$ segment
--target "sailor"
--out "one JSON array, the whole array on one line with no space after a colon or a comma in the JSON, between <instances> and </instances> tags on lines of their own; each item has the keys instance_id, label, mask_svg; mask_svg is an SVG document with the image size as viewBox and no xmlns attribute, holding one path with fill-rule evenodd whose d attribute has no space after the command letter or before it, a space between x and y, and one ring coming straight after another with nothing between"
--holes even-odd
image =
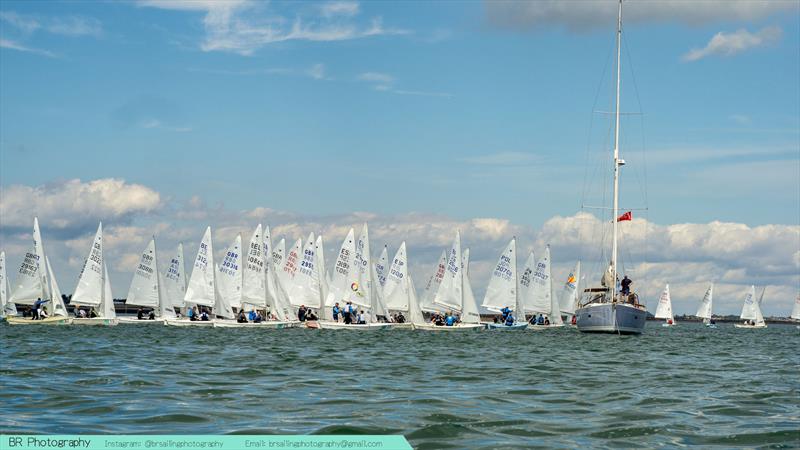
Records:
<instances>
[{"instance_id":1,"label":"sailor","mask_svg":"<svg viewBox=\"0 0 800 450\"><path fill-rule=\"evenodd\" d=\"M396 323L405 323L406 320L402 312L398 312L395 319Z\"/></svg>"},{"instance_id":2,"label":"sailor","mask_svg":"<svg viewBox=\"0 0 800 450\"><path fill-rule=\"evenodd\" d=\"M190 321L196 321L198 320L197 315L197 313L194 306L193 306L187 311L187 315Z\"/></svg>"},{"instance_id":3,"label":"sailor","mask_svg":"<svg viewBox=\"0 0 800 450\"><path fill-rule=\"evenodd\" d=\"M298 314L297 316L299 321L302 322L306 321L307 310L304 305L303 306L302 304L298 310Z\"/></svg>"},{"instance_id":4,"label":"sailor","mask_svg":"<svg viewBox=\"0 0 800 450\"><path fill-rule=\"evenodd\" d=\"M200 320L203 321L210 321L209 316L205 308L203 308L200 314Z\"/></svg>"},{"instance_id":5,"label":"sailor","mask_svg":"<svg viewBox=\"0 0 800 450\"><path fill-rule=\"evenodd\" d=\"M545 321L543 315L540 313L537 319L536 324L539 325L544 325L545 323Z\"/></svg>"},{"instance_id":6,"label":"sailor","mask_svg":"<svg viewBox=\"0 0 800 450\"><path fill-rule=\"evenodd\" d=\"M625 275L623 279L620 284L621 284L621 293L626 296L630 294L630 285L632 284L632 280L631 280Z\"/></svg>"},{"instance_id":7,"label":"sailor","mask_svg":"<svg viewBox=\"0 0 800 450\"><path fill-rule=\"evenodd\" d=\"M361 324L362 325L366 324L364 313L364 311L362 310L358 313L357 318L357 324Z\"/></svg>"},{"instance_id":8,"label":"sailor","mask_svg":"<svg viewBox=\"0 0 800 450\"><path fill-rule=\"evenodd\" d=\"M39 319L42 320L48 317L48 316L47 312L42 303L39 305L38 313Z\"/></svg>"},{"instance_id":9,"label":"sailor","mask_svg":"<svg viewBox=\"0 0 800 450\"><path fill-rule=\"evenodd\" d=\"M550 322L549 317L546 317L544 320L544 325L550 325Z\"/></svg>"},{"instance_id":10,"label":"sailor","mask_svg":"<svg viewBox=\"0 0 800 450\"><path fill-rule=\"evenodd\" d=\"M308 321L314 321L318 320L318 318L314 312L310 308L307 310L306 319Z\"/></svg>"},{"instance_id":11,"label":"sailor","mask_svg":"<svg viewBox=\"0 0 800 450\"><path fill-rule=\"evenodd\" d=\"M80 318L86 318L87 316L86 312L84 309L80 308L78 308L76 314L77 317Z\"/></svg>"},{"instance_id":12,"label":"sailor","mask_svg":"<svg viewBox=\"0 0 800 450\"><path fill-rule=\"evenodd\" d=\"M454 326L456 322L456 317L450 312L449 311L445 319L445 325L448 326Z\"/></svg>"},{"instance_id":13,"label":"sailor","mask_svg":"<svg viewBox=\"0 0 800 450\"><path fill-rule=\"evenodd\" d=\"M259 310L255 312L255 316L252 320L253 323L261 323L263 320L264 319Z\"/></svg>"},{"instance_id":14,"label":"sailor","mask_svg":"<svg viewBox=\"0 0 800 450\"><path fill-rule=\"evenodd\" d=\"M98 316L98 315L95 308L90 308L89 315L90 318L97 318Z\"/></svg>"},{"instance_id":15,"label":"sailor","mask_svg":"<svg viewBox=\"0 0 800 450\"><path fill-rule=\"evenodd\" d=\"M40 319L39 314L40 307L41 303L42 303L41 298L37 298L37 299L34 303L31 309L32 316L32 320L38 320Z\"/></svg>"},{"instance_id":16,"label":"sailor","mask_svg":"<svg viewBox=\"0 0 800 450\"><path fill-rule=\"evenodd\" d=\"M507 317L511 312L512 310L507 306L501 309L502 317L502 321L505 322L507 318Z\"/></svg>"},{"instance_id":17,"label":"sailor","mask_svg":"<svg viewBox=\"0 0 800 450\"><path fill-rule=\"evenodd\" d=\"M140 307L137 311L137 320L143 320L144 318L144 313L142 308Z\"/></svg>"},{"instance_id":18,"label":"sailor","mask_svg":"<svg viewBox=\"0 0 800 450\"><path fill-rule=\"evenodd\" d=\"M509 312L505 318L505 325L508 326L512 326L514 323L514 318L510 311Z\"/></svg>"},{"instance_id":19,"label":"sailor","mask_svg":"<svg viewBox=\"0 0 800 450\"><path fill-rule=\"evenodd\" d=\"M240 310L237 316L237 322L240 323L247 323L247 319L245 315L243 310L240 309Z\"/></svg>"},{"instance_id":20,"label":"sailor","mask_svg":"<svg viewBox=\"0 0 800 450\"><path fill-rule=\"evenodd\" d=\"M574 325L576 325L577 321L576 315L573 315L571 320L571 324Z\"/></svg>"},{"instance_id":21,"label":"sailor","mask_svg":"<svg viewBox=\"0 0 800 450\"><path fill-rule=\"evenodd\" d=\"M256 319L257 315L255 311L256 310L251 310L248 315L248 319L250 322L254 322Z\"/></svg>"},{"instance_id":22,"label":"sailor","mask_svg":"<svg viewBox=\"0 0 800 450\"><path fill-rule=\"evenodd\" d=\"M339 316L341 312L341 309L338 302L336 302L332 309L333 319L333 321L338 322L339 320Z\"/></svg>"}]
</instances>

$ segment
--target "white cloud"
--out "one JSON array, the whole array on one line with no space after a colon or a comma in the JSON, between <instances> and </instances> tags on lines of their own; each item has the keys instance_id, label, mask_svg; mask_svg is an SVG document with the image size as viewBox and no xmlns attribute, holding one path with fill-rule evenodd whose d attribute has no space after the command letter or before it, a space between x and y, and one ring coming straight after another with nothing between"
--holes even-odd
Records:
<instances>
[{"instance_id":1,"label":"white cloud","mask_svg":"<svg viewBox=\"0 0 800 450\"><path fill-rule=\"evenodd\" d=\"M128 221L136 215L150 213L160 208L162 204L160 194L150 188L137 184L131 184L119 179L108 178L85 182L75 179L38 186L13 185L3 188L3 195L0 201L0 213L3 228L20 229L27 229L32 222L33 217L37 216L51 227L69 232L103 220L122 222Z\"/></svg>"},{"instance_id":2,"label":"white cloud","mask_svg":"<svg viewBox=\"0 0 800 450\"><path fill-rule=\"evenodd\" d=\"M692 49L683 56L683 60L689 62L699 60L706 57L714 55L719 56L732 56L741 52L773 43L780 39L782 35L782 29L777 26L770 26L764 28L756 33L752 33L744 29L740 29L735 32L731 33L720 32L713 36L707 45L701 49Z\"/></svg>"},{"instance_id":3,"label":"white cloud","mask_svg":"<svg viewBox=\"0 0 800 450\"><path fill-rule=\"evenodd\" d=\"M395 78L389 74L377 72L366 72L358 75L356 79L370 84L374 90L400 95L428 96L433 97L452 97L452 94L440 92L422 91L408 90L398 89L394 87L395 82Z\"/></svg>"},{"instance_id":4,"label":"white cloud","mask_svg":"<svg viewBox=\"0 0 800 450\"><path fill-rule=\"evenodd\" d=\"M452 241L455 230L461 231L463 245L471 250L470 274L476 296L480 302L496 257L513 235L518 238L519 264L530 249L540 253L548 243L551 247L554 264L553 276L558 286L576 261L581 258L587 282L596 282L607 258L608 222L586 213L548 219L539 229L497 217L461 218L415 212L390 215L367 212L350 212L338 215L313 216L261 206L234 212L220 204L208 205L196 195L182 204L162 201L159 193L147 187L112 179L83 182L75 180L40 187L14 186L4 187L0 212L0 238L12 266L20 262L30 242L29 228L34 215L39 214L45 244L59 276L71 281L77 276L99 219L103 221L116 296L124 296L138 254L153 234L157 235L161 258L169 258L178 242L184 243L187 262L193 258L199 238L208 224L213 227L216 252L221 253L238 232L246 239L258 222L270 225L274 240L285 237L289 242L312 231L324 235L328 267L348 229L369 222L372 250L376 255L385 243L392 254L402 241L407 241L411 273L419 289L425 284L441 252ZM772 224L755 226L721 222L658 225L635 216L633 221L621 224L621 269L634 278L635 286L652 310L665 282L670 284L677 313L693 313L709 282L715 282L715 311L722 314L737 313L741 308L742 294L749 285L767 286L764 309L767 315L789 313L800 279L800 226ZM75 287L67 281L65 293Z\"/></svg>"},{"instance_id":5,"label":"white cloud","mask_svg":"<svg viewBox=\"0 0 800 450\"><path fill-rule=\"evenodd\" d=\"M393 35L410 34L408 30L384 27L380 17L374 17L367 26L348 20L347 9L353 6L339 5L330 7L342 13L325 16L323 7L315 16L304 16L299 11L292 22L280 14L264 15L261 11L264 4L250 1L230 1L220 2L206 1L190 2L166 0L138 0L138 6L187 11L204 12L205 39L200 46L203 51L223 51L249 55L269 44L294 40L314 41L321 42L350 40L382 35Z\"/></svg>"},{"instance_id":6,"label":"white cloud","mask_svg":"<svg viewBox=\"0 0 800 450\"><path fill-rule=\"evenodd\" d=\"M52 58L57 58L58 56L52 52L46 50L29 47L13 41L4 38L0 38L0 48L10 49L23 52L36 54L47 57Z\"/></svg>"},{"instance_id":7,"label":"white cloud","mask_svg":"<svg viewBox=\"0 0 800 450\"><path fill-rule=\"evenodd\" d=\"M39 30L45 31L54 34L73 37L84 36L100 37L103 32L102 23L97 19L90 17L75 15L64 16L42 17L30 15L24 15L11 11L2 11L0 14L0 20L10 25L25 35L29 35Z\"/></svg>"},{"instance_id":8,"label":"white cloud","mask_svg":"<svg viewBox=\"0 0 800 450\"><path fill-rule=\"evenodd\" d=\"M612 0L573 1L543 0L526 2L513 0L485 0L484 5L487 20L493 26L500 28L522 30L532 30L556 27L563 27L573 31L585 31L591 29L603 28L614 29L616 22L618 1ZM798 11L798 2L787 1L739 0L701 0L695 1L673 0L642 2L627 2L624 6L624 19L626 24L651 23L679 23L691 25L724 21L751 21L761 19L782 11Z\"/></svg>"},{"instance_id":9,"label":"white cloud","mask_svg":"<svg viewBox=\"0 0 800 450\"><path fill-rule=\"evenodd\" d=\"M40 22L32 17L18 14L18 13L11 11L0 11L0 20L1 20L16 28L24 33L29 34L42 27Z\"/></svg>"},{"instance_id":10,"label":"white cloud","mask_svg":"<svg viewBox=\"0 0 800 450\"><path fill-rule=\"evenodd\" d=\"M333 1L322 4L321 8L321 12L324 17L344 16L349 17L357 15L359 12L359 3L354 1Z\"/></svg>"}]
</instances>

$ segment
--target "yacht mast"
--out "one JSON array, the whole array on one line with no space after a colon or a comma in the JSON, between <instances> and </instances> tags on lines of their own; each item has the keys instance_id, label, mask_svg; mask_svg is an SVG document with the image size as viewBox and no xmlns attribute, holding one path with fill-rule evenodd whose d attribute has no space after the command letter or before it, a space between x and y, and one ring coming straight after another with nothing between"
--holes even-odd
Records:
<instances>
[{"instance_id":1,"label":"yacht mast","mask_svg":"<svg viewBox=\"0 0 800 450\"><path fill-rule=\"evenodd\" d=\"M612 301L616 301L617 260L618 248L618 223L617 219L619 214L618 194L619 180L619 168L624 163L619 158L619 140L620 118L620 74L621 52L622 18L622 0L619 0L617 38L617 54L616 95L615 124L615 132L613 158L614 162L613 211L612 259L611 261L613 278L611 282L612 286L608 287L612 290Z\"/></svg>"}]
</instances>

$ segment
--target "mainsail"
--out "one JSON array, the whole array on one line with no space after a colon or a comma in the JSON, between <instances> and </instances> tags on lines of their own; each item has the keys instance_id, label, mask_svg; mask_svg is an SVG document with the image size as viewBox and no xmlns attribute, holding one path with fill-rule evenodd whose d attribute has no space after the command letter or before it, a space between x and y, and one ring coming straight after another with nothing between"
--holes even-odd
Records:
<instances>
[{"instance_id":1,"label":"mainsail","mask_svg":"<svg viewBox=\"0 0 800 450\"><path fill-rule=\"evenodd\" d=\"M74 291L71 302L76 305L96 307L102 303L104 292L104 267L103 252L102 229L102 222L98 228L89 253L85 261L79 277L78 283Z\"/></svg>"},{"instance_id":2,"label":"mainsail","mask_svg":"<svg viewBox=\"0 0 800 450\"><path fill-rule=\"evenodd\" d=\"M209 225L206 230L200 244L191 275L188 284L184 298L184 302L187 303L210 307L214 306L216 302L215 268L213 254L213 247L211 235L211 228Z\"/></svg>"},{"instance_id":3,"label":"mainsail","mask_svg":"<svg viewBox=\"0 0 800 450\"><path fill-rule=\"evenodd\" d=\"M242 242L241 235L237 233L237 236L227 249L219 268L217 276L217 285L219 292L225 304L238 309L242 307Z\"/></svg>"},{"instance_id":4,"label":"mainsail","mask_svg":"<svg viewBox=\"0 0 800 450\"><path fill-rule=\"evenodd\" d=\"M669 289L669 285L667 284L659 299L656 311L654 317L658 319L665 319L668 321L674 321L671 302L671 298Z\"/></svg>"},{"instance_id":5,"label":"mainsail","mask_svg":"<svg viewBox=\"0 0 800 450\"><path fill-rule=\"evenodd\" d=\"M134 273L126 299L126 305L130 305L153 308L156 310L156 314L160 313L158 309L160 301L159 280L157 268L157 261L155 251L155 240L152 239L142 253L137 267Z\"/></svg>"},{"instance_id":6,"label":"mainsail","mask_svg":"<svg viewBox=\"0 0 800 450\"><path fill-rule=\"evenodd\" d=\"M356 242L355 255L354 261L356 266L358 279L354 290L356 294L353 298L353 303L360 306L367 308L371 307L372 303L373 288L372 283L372 276L370 248L369 240L368 225L364 223L361 234Z\"/></svg>"},{"instance_id":7,"label":"mainsail","mask_svg":"<svg viewBox=\"0 0 800 450\"><path fill-rule=\"evenodd\" d=\"M578 286L580 278L581 264L579 260L574 268L569 274L561 292L560 305L561 312L568 315L572 315L575 313L575 309L579 299L579 295Z\"/></svg>"},{"instance_id":8,"label":"mainsail","mask_svg":"<svg viewBox=\"0 0 800 450\"><path fill-rule=\"evenodd\" d=\"M712 315L712 308L713 286L713 282L708 288L704 296L701 300L697 311L696 316L704 319L704 322L710 320Z\"/></svg>"},{"instance_id":9,"label":"mainsail","mask_svg":"<svg viewBox=\"0 0 800 450\"><path fill-rule=\"evenodd\" d=\"M262 225L258 224L250 239L246 257L243 263L243 275L241 301L245 309L264 308L267 306L267 296L265 270L264 243L264 239L262 235Z\"/></svg>"},{"instance_id":10,"label":"mainsail","mask_svg":"<svg viewBox=\"0 0 800 450\"><path fill-rule=\"evenodd\" d=\"M46 271L44 266L46 257L39 227L38 218L34 217L33 235L33 248L31 252L27 252L19 271L9 299L9 303L28 305L33 305L36 300L43 299L48 299L51 295L48 284L46 281L47 276Z\"/></svg>"},{"instance_id":11,"label":"mainsail","mask_svg":"<svg viewBox=\"0 0 800 450\"><path fill-rule=\"evenodd\" d=\"M533 260L533 254L528 258L520 285L520 294L523 299L523 305L528 313L551 315L553 302L552 295L552 284L549 246L547 246L544 254L532 268L530 264Z\"/></svg>"},{"instance_id":12,"label":"mainsail","mask_svg":"<svg viewBox=\"0 0 800 450\"><path fill-rule=\"evenodd\" d=\"M8 296L8 285L5 252L0 252L0 317L16 315L17 311L14 303L10 302Z\"/></svg>"},{"instance_id":13,"label":"mainsail","mask_svg":"<svg viewBox=\"0 0 800 450\"><path fill-rule=\"evenodd\" d=\"M433 274L432 274L427 283L421 300L420 301L420 306L423 311L430 312L441 312L443 308L433 303L433 300L444 277L446 271L447 259L447 252L443 250Z\"/></svg>"},{"instance_id":14,"label":"mainsail","mask_svg":"<svg viewBox=\"0 0 800 450\"><path fill-rule=\"evenodd\" d=\"M755 287L751 286L745 295L742 311L740 317L741 319L754 321L757 326L765 322L758 303L755 298Z\"/></svg>"},{"instance_id":15,"label":"mainsail","mask_svg":"<svg viewBox=\"0 0 800 450\"><path fill-rule=\"evenodd\" d=\"M170 260L170 264L165 273L163 279L163 284L162 295L164 296L163 301L171 306L180 308L185 306L184 298L186 291L186 281L187 279L184 264L183 246L179 242L176 255Z\"/></svg>"},{"instance_id":16,"label":"mainsail","mask_svg":"<svg viewBox=\"0 0 800 450\"><path fill-rule=\"evenodd\" d=\"M406 251L406 244L404 240L398 249L392 261L383 292L383 298L388 309L394 311L409 311L409 304L408 285L407 281L408 275L408 267Z\"/></svg>"},{"instance_id":17,"label":"mainsail","mask_svg":"<svg viewBox=\"0 0 800 450\"><path fill-rule=\"evenodd\" d=\"M514 237L501 254L493 271L481 306L495 312L499 311L506 307L515 309L514 314L518 314L516 307L518 295L517 290L516 239Z\"/></svg>"},{"instance_id":18,"label":"mainsail","mask_svg":"<svg viewBox=\"0 0 800 450\"><path fill-rule=\"evenodd\" d=\"M458 230L452 245L447 257L446 267L446 271L437 291L432 302L442 307L461 311L463 306L463 277L461 247L460 233Z\"/></svg>"}]
</instances>

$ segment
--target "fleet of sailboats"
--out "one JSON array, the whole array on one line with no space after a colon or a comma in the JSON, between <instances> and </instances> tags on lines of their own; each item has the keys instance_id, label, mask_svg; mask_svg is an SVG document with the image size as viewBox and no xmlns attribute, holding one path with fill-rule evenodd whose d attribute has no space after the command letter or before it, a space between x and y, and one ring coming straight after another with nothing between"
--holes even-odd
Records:
<instances>
[{"instance_id":1,"label":"fleet of sailboats","mask_svg":"<svg viewBox=\"0 0 800 450\"><path fill-rule=\"evenodd\" d=\"M184 267L183 247L179 244L165 271L160 269L155 236L151 239L141 253L125 300L125 306L137 306L146 311L145 317L117 317L104 252L103 225L99 224L71 299L76 317L69 316L42 242L38 219L34 219L32 250L26 254L14 284L9 288L6 253L0 250L0 313L10 324L72 324L79 325L162 324L180 326L245 327L285 328L302 325L294 315L299 306L318 311L321 319L312 327L326 329L370 330L405 328L434 331L467 331L487 328L510 330L563 328L562 314L570 317L578 303L581 266L578 261L559 290L553 289L551 251L548 245L539 260L530 252L521 271L517 267L517 239L512 237L496 262L480 307L492 313L507 313L508 321L481 324L479 308L473 293L468 270L469 261L462 251L460 231L456 233L449 251L444 251L422 294L429 296L429 307L419 298L410 276L407 244L403 241L390 261L386 245L374 264L370 261L368 227L364 225L357 240L352 227L343 240L332 272L326 270L322 236L310 233L306 240L299 239L287 256L283 238L273 249L269 227L257 225L245 249L238 233L224 253L221 264L215 264L211 228L207 228L201 240L188 282ZM765 289L757 299L754 285L745 294L739 328L766 328L761 310ZM715 327L712 318L714 285L710 284L699 303L696 315L707 327ZM668 284L657 304L655 318L665 320L664 326L676 325ZM352 304L364 322L346 324L332 318L333 306L340 305L340 318L346 304ZM38 321L19 316L16 305L43 308L48 317ZM452 326L435 325L426 315L442 313L458 318ZM235 320L237 312L263 311L262 320ZM791 319L800 320L800 294L791 312ZM190 311L206 313L208 320L189 320Z\"/></svg>"}]
</instances>

